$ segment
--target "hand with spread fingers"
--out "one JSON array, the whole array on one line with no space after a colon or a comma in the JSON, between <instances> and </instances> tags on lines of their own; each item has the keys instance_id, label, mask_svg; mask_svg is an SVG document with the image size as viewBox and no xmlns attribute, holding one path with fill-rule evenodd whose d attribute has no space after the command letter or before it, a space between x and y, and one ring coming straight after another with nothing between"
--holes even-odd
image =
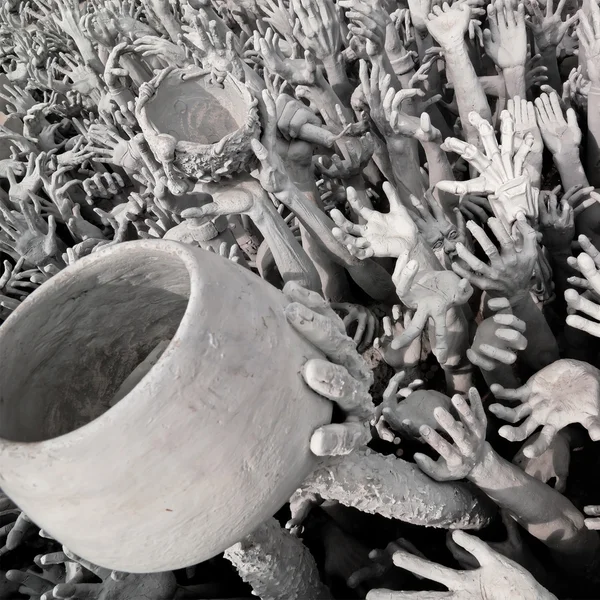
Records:
<instances>
[{"instance_id":1,"label":"hand with spread fingers","mask_svg":"<svg viewBox=\"0 0 600 600\"><path fill-rule=\"evenodd\" d=\"M494 214L503 221L506 227L510 228L520 213L534 221L537 217L537 189L532 187L530 178L525 169L525 162L529 153L534 146L535 138L532 132L526 134L517 150L515 140L515 124L513 118L507 110L501 113L501 144L497 142L494 130L491 124L473 111L469 116L471 124L477 128L484 152L472 145L456 138L447 138L441 148L459 154L480 173L480 177L462 182L452 181L440 181L436 187L440 190L456 194L490 194L489 199Z\"/></svg>"},{"instance_id":2,"label":"hand with spread fingers","mask_svg":"<svg viewBox=\"0 0 600 600\"><path fill-rule=\"evenodd\" d=\"M387 364L398 371L401 370L406 371L407 375L412 375L418 372L422 349L421 336L417 336L407 345L397 349L392 347L392 343L395 338L400 335L409 327L412 320L413 311L398 304L392 307L392 317L387 316L383 318L382 323L383 334L374 340L374 347L380 354Z\"/></svg>"},{"instance_id":3,"label":"hand with spread fingers","mask_svg":"<svg viewBox=\"0 0 600 600\"><path fill-rule=\"evenodd\" d=\"M496 313L492 316L488 317L479 324L472 345L467 351L467 356L471 363L483 370L490 372L502 367L513 365L517 359L517 352L525 349L527 345L525 334L526 327L525 323L512 314L510 308L510 302L505 298L490 298L488 302L488 308Z\"/></svg>"},{"instance_id":4,"label":"hand with spread fingers","mask_svg":"<svg viewBox=\"0 0 600 600\"><path fill-rule=\"evenodd\" d=\"M337 226L333 231L333 235L354 255L362 259L375 256L380 257L394 257L407 256L416 245L418 233L417 228L399 197L397 192L389 182L385 182L382 187L390 203L390 212L385 214L363 205L356 192L353 188L347 188L348 201L358 216L364 218L364 224L356 224L351 222L337 209L331 210L331 216Z\"/></svg>"},{"instance_id":5,"label":"hand with spread fingers","mask_svg":"<svg viewBox=\"0 0 600 600\"><path fill-rule=\"evenodd\" d=\"M491 385L491 392L500 400L516 401L520 404L513 408L498 404L492 404L489 409L498 417L510 423L515 424L524 419L520 426L506 425L500 428L499 434L510 441L523 441L535 432L538 427L542 427L540 435L523 449L523 453L527 458L541 455L550 445L559 431L570 424L579 423L587 430L591 439L595 441L600 439L600 371L588 363L570 359L560 359L531 376L526 384L516 389L506 389L499 385Z\"/></svg>"},{"instance_id":6,"label":"hand with spread fingers","mask_svg":"<svg viewBox=\"0 0 600 600\"><path fill-rule=\"evenodd\" d=\"M441 365L454 358L452 351L456 349L451 338L460 330L460 312L454 309L466 303L474 290L466 279L462 279L450 271L439 271L419 270L417 262L413 260L407 261L398 259L392 279L395 285L398 296L406 306L415 311L410 324L401 334L395 337L391 344L392 349L402 348L418 337L431 320L433 330L430 337L434 340L432 350Z\"/></svg>"},{"instance_id":7,"label":"hand with spread fingers","mask_svg":"<svg viewBox=\"0 0 600 600\"><path fill-rule=\"evenodd\" d=\"M495 218L489 218L488 225L497 239L497 244L494 244L483 228L471 221L467 222L467 227L488 258L489 264L482 261L461 244L457 244L458 260L451 264L454 272L467 279L470 283L495 297L505 297L513 304L528 294L531 280L538 256L536 233L523 218L515 222L515 228L522 240L520 245L508 234L500 220Z\"/></svg>"},{"instance_id":8,"label":"hand with spread fingers","mask_svg":"<svg viewBox=\"0 0 600 600\"><path fill-rule=\"evenodd\" d=\"M428 579L448 588L449 591L422 591L400 592L382 589L374 589L367 594L366 600L508 600L556 600L555 596L538 583L530 573L521 566L492 549L489 545L474 536L461 531L454 531L451 536L454 542L473 556L479 564L478 568L472 570L458 571L427 560L403 550L396 551L393 556L393 561L396 566L406 570L421 578Z\"/></svg>"},{"instance_id":9,"label":"hand with spread fingers","mask_svg":"<svg viewBox=\"0 0 600 600\"><path fill-rule=\"evenodd\" d=\"M419 467L428 475L437 481L451 481L465 478L484 460L486 449L485 437L487 420L479 394L475 388L470 388L469 393L469 403L460 395L456 394L451 398L452 405L459 417L458 421L443 407L436 408L433 414L439 426L450 438L452 442L448 441L429 426L423 424L419 430L422 438L433 449L440 454L440 458L436 461L421 453L414 454L414 458Z\"/></svg>"},{"instance_id":10,"label":"hand with spread fingers","mask_svg":"<svg viewBox=\"0 0 600 600\"><path fill-rule=\"evenodd\" d=\"M288 282L283 290L290 302L285 311L288 321L296 331L322 352L328 359L311 359L303 367L302 376L307 384L317 393L332 401L337 403L346 416L345 422L322 426L314 432L310 441L311 451L320 456L349 454L353 449L366 445L371 438L369 423L373 416L374 409L369 392L370 387L373 382L373 374L362 357L358 354L354 341L346 335L344 323L336 314L328 303L318 294L305 289L293 282Z\"/></svg>"}]
</instances>

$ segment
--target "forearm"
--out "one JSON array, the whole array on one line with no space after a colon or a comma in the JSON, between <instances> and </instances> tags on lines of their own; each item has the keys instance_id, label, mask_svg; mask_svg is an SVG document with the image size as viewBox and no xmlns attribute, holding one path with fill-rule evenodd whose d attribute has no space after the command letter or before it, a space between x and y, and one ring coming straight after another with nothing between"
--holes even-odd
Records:
<instances>
[{"instance_id":1,"label":"forearm","mask_svg":"<svg viewBox=\"0 0 600 600\"><path fill-rule=\"evenodd\" d=\"M514 67L503 69L503 74L508 98L513 98L518 95L522 99L526 98L525 66L517 66Z\"/></svg>"},{"instance_id":2,"label":"forearm","mask_svg":"<svg viewBox=\"0 0 600 600\"><path fill-rule=\"evenodd\" d=\"M284 282L295 281L310 290L321 292L321 286L319 277L314 265L289 228L269 200L260 205L260 209L253 211L250 215L253 221L262 234L270 249L281 276Z\"/></svg>"},{"instance_id":3,"label":"forearm","mask_svg":"<svg viewBox=\"0 0 600 600\"><path fill-rule=\"evenodd\" d=\"M525 322L528 342L527 348L522 353L523 359L531 369L535 371L539 370L555 361L559 358L558 346L555 338L543 314L535 305L528 291L520 297L511 299L511 307L514 315Z\"/></svg>"},{"instance_id":4,"label":"forearm","mask_svg":"<svg viewBox=\"0 0 600 600\"><path fill-rule=\"evenodd\" d=\"M580 159L579 148L575 146L558 154L553 154L553 159L561 178L562 186L565 191L576 185L580 185L585 188L589 185L587 177Z\"/></svg>"},{"instance_id":5,"label":"forearm","mask_svg":"<svg viewBox=\"0 0 600 600\"><path fill-rule=\"evenodd\" d=\"M446 153L441 148L437 142L420 142L425 152L429 170L429 187L432 188L440 181L450 181L454 180L454 174Z\"/></svg>"},{"instance_id":6,"label":"forearm","mask_svg":"<svg viewBox=\"0 0 600 600\"><path fill-rule=\"evenodd\" d=\"M541 541L568 563L580 564L591 559L598 549L598 536L584 527L584 517L567 498L549 486L530 476L516 466L500 457L487 442L485 454L480 464L474 468L468 478L502 508L506 510L532 535Z\"/></svg>"},{"instance_id":7,"label":"forearm","mask_svg":"<svg viewBox=\"0 0 600 600\"><path fill-rule=\"evenodd\" d=\"M482 118L491 122L491 111L486 97L470 59L464 42L457 47L444 49L447 72L454 83L455 95L463 128L465 132L467 140L478 147L480 146L480 138L477 130L469 121L469 113L473 111L478 113Z\"/></svg>"},{"instance_id":8,"label":"forearm","mask_svg":"<svg viewBox=\"0 0 600 600\"><path fill-rule=\"evenodd\" d=\"M325 298L331 302L350 302L350 291L347 278L343 266L332 260L328 253L310 233L305 227L301 226L302 247L314 265L320 278L322 293ZM318 210L322 206L315 180L312 167L308 169L304 168L296 168L288 162L286 167L295 184Z\"/></svg>"},{"instance_id":9,"label":"forearm","mask_svg":"<svg viewBox=\"0 0 600 600\"><path fill-rule=\"evenodd\" d=\"M150 80L153 75L136 54L131 53L122 56L120 60L122 65L127 71L133 81L138 88L144 83Z\"/></svg>"},{"instance_id":10,"label":"forearm","mask_svg":"<svg viewBox=\"0 0 600 600\"><path fill-rule=\"evenodd\" d=\"M543 50L539 50L541 57L541 65L547 67L546 75L548 78L547 84L551 86L555 90L560 93L562 89L562 82L559 70L555 46L549 46Z\"/></svg>"},{"instance_id":11,"label":"forearm","mask_svg":"<svg viewBox=\"0 0 600 600\"><path fill-rule=\"evenodd\" d=\"M151 9L159 20L174 44L178 44L179 35L183 34L179 21L174 16L170 10L168 2L165 0L143 0L145 4L149 4Z\"/></svg>"},{"instance_id":12,"label":"forearm","mask_svg":"<svg viewBox=\"0 0 600 600\"><path fill-rule=\"evenodd\" d=\"M588 125L587 148L586 171L589 177L590 183L595 186L600 186L600 87L592 86L589 91L588 98L587 123Z\"/></svg>"},{"instance_id":13,"label":"forearm","mask_svg":"<svg viewBox=\"0 0 600 600\"><path fill-rule=\"evenodd\" d=\"M91 41L83 35L77 35L72 37L80 53L84 60L84 63L88 65L99 75L104 73L104 67Z\"/></svg>"},{"instance_id":14,"label":"forearm","mask_svg":"<svg viewBox=\"0 0 600 600\"><path fill-rule=\"evenodd\" d=\"M324 248L336 262L345 266L355 266L361 263L360 259L353 257L345 247L336 240L332 233L335 224L327 214L317 207L313 205L303 192L290 182L290 186L283 192L274 195L282 202L295 214L299 221Z\"/></svg>"},{"instance_id":15,"label":"forearm","mask_svg":"<svg viewBox=\"0 0 600 600\"><path fill-rule=\"evenodd\" d=\"M391 138L387 138L386 141L387 146L394 179L398 183L402 183L413 194L419 198L423 197L425 191L425 187L421 176L417 141L413 139L398 136Z\"/></svg>"},{"instance_id":16,"label":"forearm","mask_svg":"<svg viewBox=\"0 0 600 600\"><path fill-rule=\"evenodd\" d=\"M342 54L339 52L334 55L323 60L324 67L327 74L328 80L335 94L341 99L345 106L349 106L353 88L347 76Z\"/></svg>"}]
</instances>

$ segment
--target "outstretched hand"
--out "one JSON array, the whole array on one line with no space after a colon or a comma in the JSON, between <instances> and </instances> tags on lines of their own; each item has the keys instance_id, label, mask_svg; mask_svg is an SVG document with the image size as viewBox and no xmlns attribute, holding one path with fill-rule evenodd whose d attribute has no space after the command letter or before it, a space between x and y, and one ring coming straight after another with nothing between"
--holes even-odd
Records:
<instances>
[{"instance_id":1,"label":"outstretched hand","mask_svg":"<svg viewBox=\"0 0 600 600\"><path fill-rule=\"evenodd\" d=\"M346 415L345 422L322 426L314 432L310 441L311 450L318 456L347 454L356 448L367 444L371 437L369 424L374 412L369 389L373 381L373 374L364 360L358 353L354 341L346 335L344 324L330 306L319 294L305 289L293 282L288 282L283 291L291 302L285 310L288 321L296 331L322 352L328 359L310 359L302 368L302 376L307 384L318 394L336 403Z\"/></svg>"}]
</instances>

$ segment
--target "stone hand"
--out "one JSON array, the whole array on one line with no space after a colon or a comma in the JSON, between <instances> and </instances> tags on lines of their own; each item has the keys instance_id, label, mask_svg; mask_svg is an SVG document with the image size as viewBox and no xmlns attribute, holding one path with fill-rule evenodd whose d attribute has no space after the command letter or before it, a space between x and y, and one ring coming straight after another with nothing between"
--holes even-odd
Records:
<instances>
[{"instance_id":1,"label":"stone hand","mask_svg":"<svg viewBox=\"0 0 600 600\"><path fill-rule=\"evenodd\" d=\"M535 139L532 133L527 133L517 151L514 144L515 126L513 119L508 111L503 111L501 117L501 145L497 142L493 127L475 112L470 113L469 120L478 129L481 142L485 150L485 155L473 145L454 138L447 138L442 146L444 150L458 153L480 173L479 177L464 182L448 181L439 182L436 187L444 191L457 194L486 193L491 194L490 203L495 214L510 228L519 213L536 220L538 207L530 178L524 171L525 160L534 145Z\"/></svg>"},{"instance_id":2,"label":"stone hand","mask_svg":"<svg viewBox=\"0 0 600 600\"><path fill-rule=\"evenodd\" d=\"M517 4L516 0L496 0L487 6L489 28L483 31L484 48L486 52L500 69L507 69L525 65L527 56L527 37L525 21L525 13L523 4Z\"/></svg>"},{"instance_id":3,"label":"stone hand","mask_svg":"<svg viewBox=\"0 0 600 600\"><path fill-rule=\"evenodd\" d=\"M530 284L538 257L537 248L536 231L523 220L518 220L515 227L522 242L518 243L510 237L499 220L491 217L487 223L498 241L495 245L482 228L470 220L466 225L489 259L489 264L482 261L459 243L456 248L459 260L452 264L452 268L458 275L467 279L472 284L494 296L507 298L512 304L526 296L529 292Z\"/></svg>"},{"instance_id":4,"label":"stone hand","mask_svg":"<svg viewBox=\"0 0 600 600\"><path fill-rule=\"evenodd\" d=\"M431 319L433 323L433 351L440 364L444 365L449 358L449 350L452 346L450 330L454 329L450 309L461 306L466 303L472 294L473 290L467 279L462 279L450 271L418 271L417 261L412 260L407 262L399 258L392 278L394 282L398 296L406 306L415 311L414 315L408 328L393 340L391 346L396 349L401 348L420 335Z\"/></svg>"},{"instance_id":5,"label":"stone hand","mask_svg":"<svg viewBox=\"0 0 600 600\"><path fill-rule=\"evenodd\" d=\"M571 151L577 151L582 139L582 133L579 127L575 111L571 108L567 109L566 114L566 120L561 107L558 94L555 91L550 94L543 94L535 100L537 118L541 133L544 143L553 154L559 154Z\"/></svg>"},{"instance_id":6,"label":"stone hand","mask_svg":"<svg viewBox=\"0 0 600 600\"><path fill-rule=\"evenodd\" d=\"M335 56L339 53L341 46L341 31L338 13L332 0L291 0L290 5L296 18L293 30L293 35L304 48L312 53L321 61Z\"/></svg>"},{"instance_id":7,"label":"stone hand","mask_svg":"<svg viewBox=\"0 0 600 600\"><path fill-rule=\"evenodd\" d=\"M533 32L537 48L541 53L551 47L556 49L568 30L577 22L579 17L577 13L563 21L561 16L566 4L566 0L560 0L554 10L554 1L547 2L544 13L538 0L523 0L528 13L527 23Z\"/></svg>"},{"instance_id":8,"label":"stone hand","mask_svg":"<svg viewBox=\"0 0 600 600\"><path fill-rule=\"evenodd\" d=\"M503 365L513 365L517 359L517 352L525 349L527 345L527 340L525 336L525 323L510 313L510 302L504 298L494 298L489 300L488 307L497 313L479 323L471 348L467 350L467 357L472 364L486 371L491 371Z\"/></svg>"},{"instance_id":9,"label":"stone hand","mask_svg":"<svg viewBox=\"0 0 600 600\"><path fill-rule=\"evenodd\" d=\"M385 214L364 206L353 188L347 188L347 194L348 200L353 209L365 221L364 225L351 223L337 208L330 213L337 226L333 231L334 236L355 256L362 259L378 256L398 257L407 255L416 244L418 233L417 228L400 199L396 191L389 182L385 182L382 187L390 203L390 212Z\"/></svg>"},{"instance_id":10,"label":"stone hand","mask_svg":"<svg viewBox=\"0 0 600 600\"><path fill-rule=\"evenodd\" d=\"M536 440L525 447L522 453L527 457L535 457L540 455L550 446L558 431L573 423L579 423L588 430L591 439L595 441L600 439L600 371L586 362L568 359L561 359L538 371L520 388L510 390L496 384L491 385L491 391L497 398L519 402L518 407L512 408L499 404L490 405L490 410L500 418L512 423L525 419L520 426L504 426L500 428L499 434L510 441L523 441L533 433L538 427L542 427L540 434Z\"/></svg>"},{"instance_id":11,"label":"stone hand","mask_svg":"<svg viewBox=\"0 0 600 600\"><path fill-rule=\"evenodd\" d=\"M372 343L374 338L378 332L378 323L374 314L366 307L359 304L343 303L332 303L331 306L335 311L345 313L343 321L347 334L350 335L354 332L353 339L359 352L364 352Z\"/></svg>"},{"instance_id":12,"label":"stone hand","mask_svg":"<svg viewBox=\"0 0 600 600\"><path fill-rule=\"evenodd\" d=\"M470 388L469 393L469 403L460 395L454 395L451 400L453 406L459 417L459 422L454 418L446 408L441 407L435 408L433 413L436 421L441 428L450 438L451 442L447 441L431 427L427 425L422 425L419 430L424 441L440 454L440 458L435 462L424 454L416 453L414 458L419 467L428 475L437 481L447 481L463 479L467 477L475 467L481 464L485 454L486 448L485 436L487 421L480 396L475 388Z\"/></svg>"},{"instance_id":13,"label":"stone hand","mask_svg":"<svg viewBox=\"0 0 600 600\"><path fill-rule=\"evenodd\" d=\"M475 558L480 566L473 570L458 571L432 562L403 550L396 551L393 556L394 564L421 578L429 579L447 587L449 591L435 591L399 592L381 589L372 590L366 595L368 600L504 600L509 597L515 600L555 600L557 598L540 585L529 572L516 563L495 551L487 544L476 537L461 531L453 531L452 540Z\"/></svg>"},{"instance_id":14,"label":"stone hand","mask_svg":"<svg viewBox=\"0 0 600 600\"><path fill-rule=\"evenodd\" d=\"M433 6L425 21L428 31L443 48L451 48L463 43L464 38L468 30L471 17L471 10L467 2L456 2L450 6L447 2L442 6Z\"/></svg>"},{"instance_id":15,"label":"stone hand","mask_svg":"<svg viewBox=\"0 0 600 600\"><path fill-rule=\"evenodd\" d=\"M383 318L382 323L383 334L378 338L375 339L374 346L388 365L397 370L404 369L409 372L415 372L418 368L421 355L422 344L420 335L415 337L411 343L403 347L395 349L391 346L394 339L404 333L405 330L409 328L412 320L412 311L399 305L394 305L392 309L392 317L387 316Z\"/></svg>"},{"instance_id":16,"label":"stone hand","mask_svg":"<svg viewBox=\"0 0 600 600\"><path fill-rule=\"evenodd\" d=\"M285 311L288 321L296 331L322 352L328 359L311 359L302 367L302 375L306 383L317 393L337 403L346 416L345 422L326 425L316 430L310 441L311 450L319 456L347 454L356 448L367 444L371 437L369 423L373 417L374 409L369 391L373 381L373 375L363 358L358 354L353 340L346 335L344 324L325 300L318 294L305 289L294 282L288 282L283 289L290 302Z\"/></svg>"}]
</instances>

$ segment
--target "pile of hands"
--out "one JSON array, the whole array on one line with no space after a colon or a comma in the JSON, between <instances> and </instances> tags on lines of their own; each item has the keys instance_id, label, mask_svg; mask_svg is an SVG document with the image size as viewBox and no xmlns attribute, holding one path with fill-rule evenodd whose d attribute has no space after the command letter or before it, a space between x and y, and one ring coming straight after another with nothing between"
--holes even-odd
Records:
<instances>
[{"instance_id":1,"label":"pile of hands","mask_svg":"<svg viewBox=\"0 0 600 600\"><path fill-rule=\"evenodd\" d=\"M301 375L311 389L337 404L335 422L316 431L309 446L320 457L349 454L357 448L402 456L437 481L470 481L501 507L512 529L524 529L551 549L534 570L522 557L532 551L524 537L502 546L456 531L448 542L454 570L398 548L392 563L415 574L390 591L375 574L362 588L371 600L415 598L566 598L575 579L590 598L599 590L592 568L583 573L569 562L596 564L600 509L580 479L574 487L567 480L573 450L580 470L594 467L600 438L600 372L597 367L600 329L600 161L600 9L596 0L453 0L105 0L9 0L0 11L0 324L33 292L67 266L109 245L142 238L179 239L218 253L281 289L289 299L286 317L326 358L305 364ZM251 143L256 158L249 171L218 182L192 181L159 154L140 121L141 110L165 70L202 68L216 87L232 76L252 93L261 115L262 135ZM74 589L29 587L14 571L9 579L32 597L76 598ZM219 219L227 225L215 244L180 233ZM25 519L12 506L1 512L0 533L20 532ZM423 591L425 577L449 591ZM0 554L16 547L15 533ZM560 583L548 575L563 570Z\"/></svg>"}]
</instances>

